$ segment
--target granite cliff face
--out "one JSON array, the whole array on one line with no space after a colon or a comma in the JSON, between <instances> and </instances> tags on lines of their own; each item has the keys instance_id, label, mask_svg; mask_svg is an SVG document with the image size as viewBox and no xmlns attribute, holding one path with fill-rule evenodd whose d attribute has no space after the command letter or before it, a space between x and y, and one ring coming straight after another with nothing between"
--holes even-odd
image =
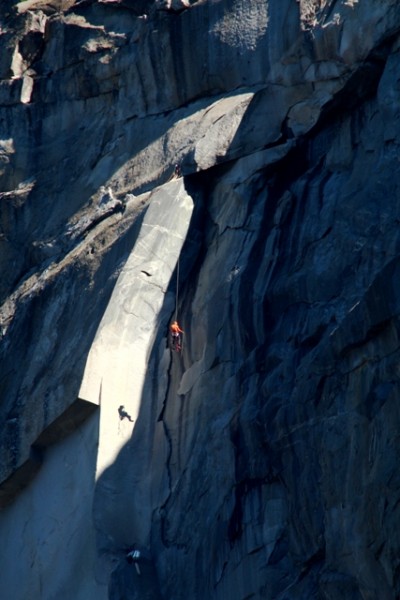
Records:
<instances>
[{"instance_id":1,"label":"granite cliff face","mask_svg":"<svg viewBox=\"0 0 400 600\"><path fill-rule=\"evenodd\" d=\"M7 0L0 6L0 416L0 483L1 588L11 600L79 600L248 600L394 600L400 596L399 343L400 271L400 11L396 0L27 0L19 3ZM185 332L182 355L170 351L167 340L168 326L176 313ZM142 553L136 565L126 560L132 548ZM179 164L182 176L174 177L174 165Z\"/></svg>"}]
</instances>

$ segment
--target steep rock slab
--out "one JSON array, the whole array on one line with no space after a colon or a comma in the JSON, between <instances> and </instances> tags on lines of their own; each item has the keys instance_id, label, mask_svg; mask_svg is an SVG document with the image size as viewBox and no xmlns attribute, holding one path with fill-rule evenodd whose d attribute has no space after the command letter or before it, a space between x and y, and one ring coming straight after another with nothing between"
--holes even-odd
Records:
<instances>
[{"instance_id":1,"label":"steep rock slab","mask_svg":"<svg viewBox=\"0 0 400 600\"><path fill-rule=\"evenodd\" d=\"M68 224L65 231L57 238L50 240L37 250L49 254L38 272L31 273L0 308L1 335L0 350L2 370L0 411L4 425L0 448L1 459L0 478L2 482L26 463L34 468L40 465L37 452L31 452L32 447L43 449L63 432L68 431L70 421L75 422L81 407L91 405L77 400L87 354L119 272L136 239L147 197L126 199L124 213L104 210L108 206L107 195L101 193L98 211L92 206L89 215L84 211L76 222ZM47 373L52 373L52 385L46 378Z\"/></svg>"},{"instance_id":2,"label":"steep rock slab","mask_svg":"<svg viewBox=\"0 0 400 600\"><path fill-rule=\"evenodd\" d=\"M98 438L98 412L82 425L78 426L70 436L47 450L45 462L30 487L21 492L14 504L0 511L0 535L7 550L2 557L1 576L2 596L16 600L24 600L28 598L70 600L107 600L107 587L96 583L94 575L96 560L95 532L92 517L92 501L95 484L95 473Z\"/></svg>"},{"instance_id":3,"label":"steep rock slab","mask_svg":"<svg viewBox=\"0 0 400 600\"><path fill-rule=\"evenodd\" d=\"M198 2L179 13L154 9L154 3L141 3L137 12L129 2L54 2L49 14L40 9L52 2L33 3L31 8L14 19L10 27L5 24L0 34L5 50L1 57L0 75L1 119L0 151L2 192L10 193L2 204L0 245L3 265L13 264L13 269L6 269L0 285L1 297L13 289L22 275L39 264L33 244L54 237L63 225L93 197L101 186L119 180L121 193L142 191L167 180L178 159L187 165L187 173L210 166L212 156L205 162L203 132L197 138L196 127L181 145L182 134L168 142L168 132L173 123L187 118L196 108L186 108L203 98L203 108L235 90L253 93L264 86L265 145L281 137L305 135L317 122L322 111L378 48L394 35L399 26L399 17L393 2L306 2L300 5L292 0L263 3L257 1L227 0L223 2ZM261 133L253 129L246 138L244 153L259 149ZM218 162L240 155L240 144L235 153L227 153L223 144L215 152ZM316 18L307 27L307 6ZM346 92L357 96L360 81ZM380 49L371 62L379 62Z\"/></svg>"},{"instance_id":4,"label":"steep rock slab","mask_svg":"<svg viewBox=\"0 0 400 600\"><path fill-rule=\"evenodd\" d=\"M141 404L144 379L146 375L148 357L158 329L159 315L172 274L176 267L181 248L185 240L193 208L193 201L184 188L182 179L172 181L152 193L149 207L144 218L137 241L119 277L98 330L89 354L79 395L81 399L100 404L101 408L100 442L97 471L99 476L113 461L121 448L130 437L132 428L128 418L121 424L122 430L118 432L118 402L135 422Z\"/></svg>"},{"instance_id":5,"label":"steep rock slab","mask_svg":"<svg viewBox=\"0 0 400 600\"><path fill-rule=\"evenodd\" d=\"M393 600L399 595L398 529L400 489L397 471L399 412L398 408L399 312L398 281L399 248L399 208L397 80L399 57L396 51L387 60L376 92L353 108L330 119L273 169L260 171L252 156L246 158L246 173L239 161L202 180L207 200L205 251L184 291L183 318L189 325L183 371L177 369L168 392L163 418L170 445L168 468L169 494L153 517L160 578L164 583L167 597L209 599L260 597L273 600L277 598L383 598Z\"/></svg>"},{"instance_id":6,"label":"steep rock slab","mask_svg":"<svg viewBox=\"0 0 400 600\"><path fill-rule=\"evenodd\" d=\"M152 505L149 501L151 474L149 470L155 425L167 383L166 374L170 351L166 349L167 322L174 310L174 294L166 296L172 274L176 268L182 246L185 240L193 208L193 201L184 188L183 179L172 181L154 191L136 243L118 280L90 351L79 396L87 400L98 400L100 404L100 436L97 465L97 483L94 504L94 518L97 529L100 560L101 581L107 583L110 571L114 568L116 557L120 560L124 549L135 544L149 549ZM159 367L163 372L159 378L160 396L149 394L144 382L157 376ZM149 359L155 342L160 352L160 363L153 372ZM133 497L130 492L133 484L136 489Z\"/></svg>"},{"instance_id":7,"label":"steep rock slab","mask_svg":"<svg viewBox=\"0 0 400 600\"><path fill-rule=\"evenodd\" d=\"M265 180L258 146L248 140L260 130L257 121L248 129L246 155L257 149L257 166L251 156L239 172L259 173L250 192L241 191L250 206L256 197L262 203L248 215L237 190L230 192L222 173L206 232L224 281L212 271L212 253L204 259L205 268L193 306L195 336L181 381L181 366L173 364L173 382L163 415L169 460L161 492L155 485L155 529L159 545L159 570L173 598L198 581L190 565L197 565L210 578L192 594L208 594L292 594L296 600L320 593L330 598L381 593L385 599L398 584L396 573L398 549L391 533L397 520L396 433L386 423L396 423L397 308L392 312L391 283L397 271L383 268L397 255L397 205L386 201L397 197L397 144L397 90L387 85L397 70L395 57L379 91L381 107L368 103L356 116L331 123L336 135L321 122L320 135L294 153L272 180ZM299 14L295 2L268 3L269 31L254 26L256 2L203 2L178 16L167 12L152 24L160 25L156 37L144 18L130 39L120 18L110 20L106 35L92 16L82 21L75 12L48 25L51 43L43 55L57 73L23 74L24 62L41 54L40 44L18 43L18 53L1 56L2 81L2 158L6 207L1 220L6 229L1 245L9 253L7 286L10 290L23 272L43 264L44 255L54 256L51 245L65 225L138 150L119 135L129 126L129 141L140 138L147 147L149 120L137 120L151 108L155 115L202 95L229 94L232 84L243 86L242 67L251 58L246 75L252 85L267 84L308 89L291 107L283 122L271 115L271 131L298 138L309 135L323 113L326 118L373 93L399 24L396 2L305 2L300 3L303 34L299 35ZM64 402L65 368L62 359L57 361L58 378L42 378L55 338L51 337L45 356L11 361L31 366L13 409L19 411L22 399L42 396ZM157 169L146 169L145 160L123 184L131 191L169 176L180 144L173 144L172 150L153 158ZM200 63L210 45L202 44L209 7L216 45L208 62ZM122 470L106 473L112 483L126 477L126 465L143 456L133 451L126 460L121 450ZM234 410L220 417L214 396L238 400ZM37 411L24 412L17 434L22 441ZM191 52L177 53L171 39L197 47L195 70ZM147 524L117 535L118 541L148 533ZM351 456L344 494L342 487L342 456ZM44 402L43 423L57 412L54 402ZM392 183L385 186L385 200L377 211L376 198L381 196L382 176ZM2 389L15 391L13 372L7 372ZM387 504L378 504L378 481L387 491ZM212 164L214 155L201 152L200 169ZM173 46L173 61L164 63L159 52ZM368 539L362 525L371 517L374 538ZM373 316L380 299L387 322ZM217 507L201 538L209 505ZM208 441L220 435L213 454L205 451ZM212 243L216 230L231 243ZM154 85L159 75L166 78L161 94ZM208 290L219 313L207 309ZM353 482L369 493L354 497ZM36 333L45 309L37 305ZM199 477L208 458L211 477ZM359 459L369 450L373 469ZM374 326L361 327L359 337L354 334L360 319ZM125 82L123 103L116 92L120 82ZM131 496L130 507L143 506L143 500ZM69 357L81 332L75 327ZM222 138L223 159L241 156L227 152ZM366 568L359 570L349 557L356 556ZM230 282L234 282L236 299L230 303ZM224 209L231 198L239 213ZM178 584L168 570L172 564L179 575ZM104 529L114 532L112 514ZM185 527L180 527L177 515L185 513ZM14 445L6 464L15 464ZM10 58L15 81L4 64ZM384 112L385 133L382 145L381 118ZM76 293L86 286L76 277ZM242 258L236 247L243 242L243 261L232 260ZM25 341L23 319L17 332ZM328 534L320 536L325 515ZM339 544L332 538L340 525ZM237 378L231 372L244 362ZM47 386L60 392L46 396ZM200 535L190 536L195 522ZM168 81L181 82L171 91ZM250 124L253 102L246 111ZM155 421L144 416L143 427ZM155 467L159 453L151 450ZM134 63L130 49L137 44ZM84 63L68 63L68 56ZM266 524L260 537L258 524ZM227 492L219 502L221 488ZM259 190L268 190L268 199Z\"/></svg>"}]
</instances>

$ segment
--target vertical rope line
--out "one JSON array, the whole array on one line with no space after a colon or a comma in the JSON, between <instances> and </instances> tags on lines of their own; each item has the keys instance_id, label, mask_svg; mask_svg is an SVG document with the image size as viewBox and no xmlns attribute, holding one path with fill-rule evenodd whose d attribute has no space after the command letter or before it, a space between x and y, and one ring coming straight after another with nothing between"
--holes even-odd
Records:
<instances>
[{"instance_id":1,"label":"vertical rope line","mask_svg":"<svg viewBox=\"0 0 400 600\"><path fill-rule=\"evenodd\" d=\"M175 316L175 320L179 319L178 318L178 307L179 289L179 259L178 257L177 266L177 272L176 291L176 303Z\"/></svg>"}]
</instances>

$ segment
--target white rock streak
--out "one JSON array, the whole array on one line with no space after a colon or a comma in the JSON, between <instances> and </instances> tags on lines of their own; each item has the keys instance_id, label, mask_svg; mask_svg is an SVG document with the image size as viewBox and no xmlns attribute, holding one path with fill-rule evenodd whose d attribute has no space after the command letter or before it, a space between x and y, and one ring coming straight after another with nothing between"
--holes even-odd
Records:
<instances>
[{"instance_id":1,"label":"white rock streak","mask_svg":"<svg viewBox=\"0 0 400 600\"><path fill-rule=\"evenodd\" d=\"M80 398L101 404L100 433L100 442L97 465L97 478L113 462L119 451L131 436L142 400L142 389L146 374L148 356L151 350L158 321L158 315L163 303L165 293L186 236L193 208L193 201L184 190L183 179L171 182L156 190L144 219L137 241L119 277L99 327L88 358L80 392ZM127 418L121 419L117 409L122 405L134 423Z\"/></svg>"}]
</instances>

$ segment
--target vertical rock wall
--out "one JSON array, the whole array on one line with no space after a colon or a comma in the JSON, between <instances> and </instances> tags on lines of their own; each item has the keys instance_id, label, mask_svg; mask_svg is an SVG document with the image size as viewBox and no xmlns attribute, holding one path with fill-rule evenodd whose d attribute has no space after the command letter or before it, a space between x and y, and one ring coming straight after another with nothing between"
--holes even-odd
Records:
<instances>
[{"instance_id":1,"label":"vertical rock wall","mask_svg":"<svg viewBox=\"0 0 400 600\"><path fill-rule=\"evenodd\" d=\"M97 555L96 557L95 532L92 514L99 423L97 414L90 417L83 426L77 426L70 436L47 450L45 463L29 487L25 488L12 503L1 509L0 528L3 546L0 578L3 598L57 598L66 600L72 597L83 600L88 598L107 599L107 589L95 579Z\"/></svg>"},{"instance_id":2,"label":"vertical rock wall","mask_svg":"<svg viewBox=\"0 0 400 600\"><path fill-rule=\"evenodd\" d=\"M0 413L4 427L1 435L0 536L5 542L1 557L0 580L9 598L141 600L350 599L395 600L400 594L398 533L399 315L399 10L395 1L317 0L66 1L3 2L0 11L0 254L1 270ZM185 334L182 354L171 353L167 343L168 324L176 309ZM133 548L141 553L136 565L126 559ZM178 162L184 177L170 179Z\"/></svg>"}]
</instances>

